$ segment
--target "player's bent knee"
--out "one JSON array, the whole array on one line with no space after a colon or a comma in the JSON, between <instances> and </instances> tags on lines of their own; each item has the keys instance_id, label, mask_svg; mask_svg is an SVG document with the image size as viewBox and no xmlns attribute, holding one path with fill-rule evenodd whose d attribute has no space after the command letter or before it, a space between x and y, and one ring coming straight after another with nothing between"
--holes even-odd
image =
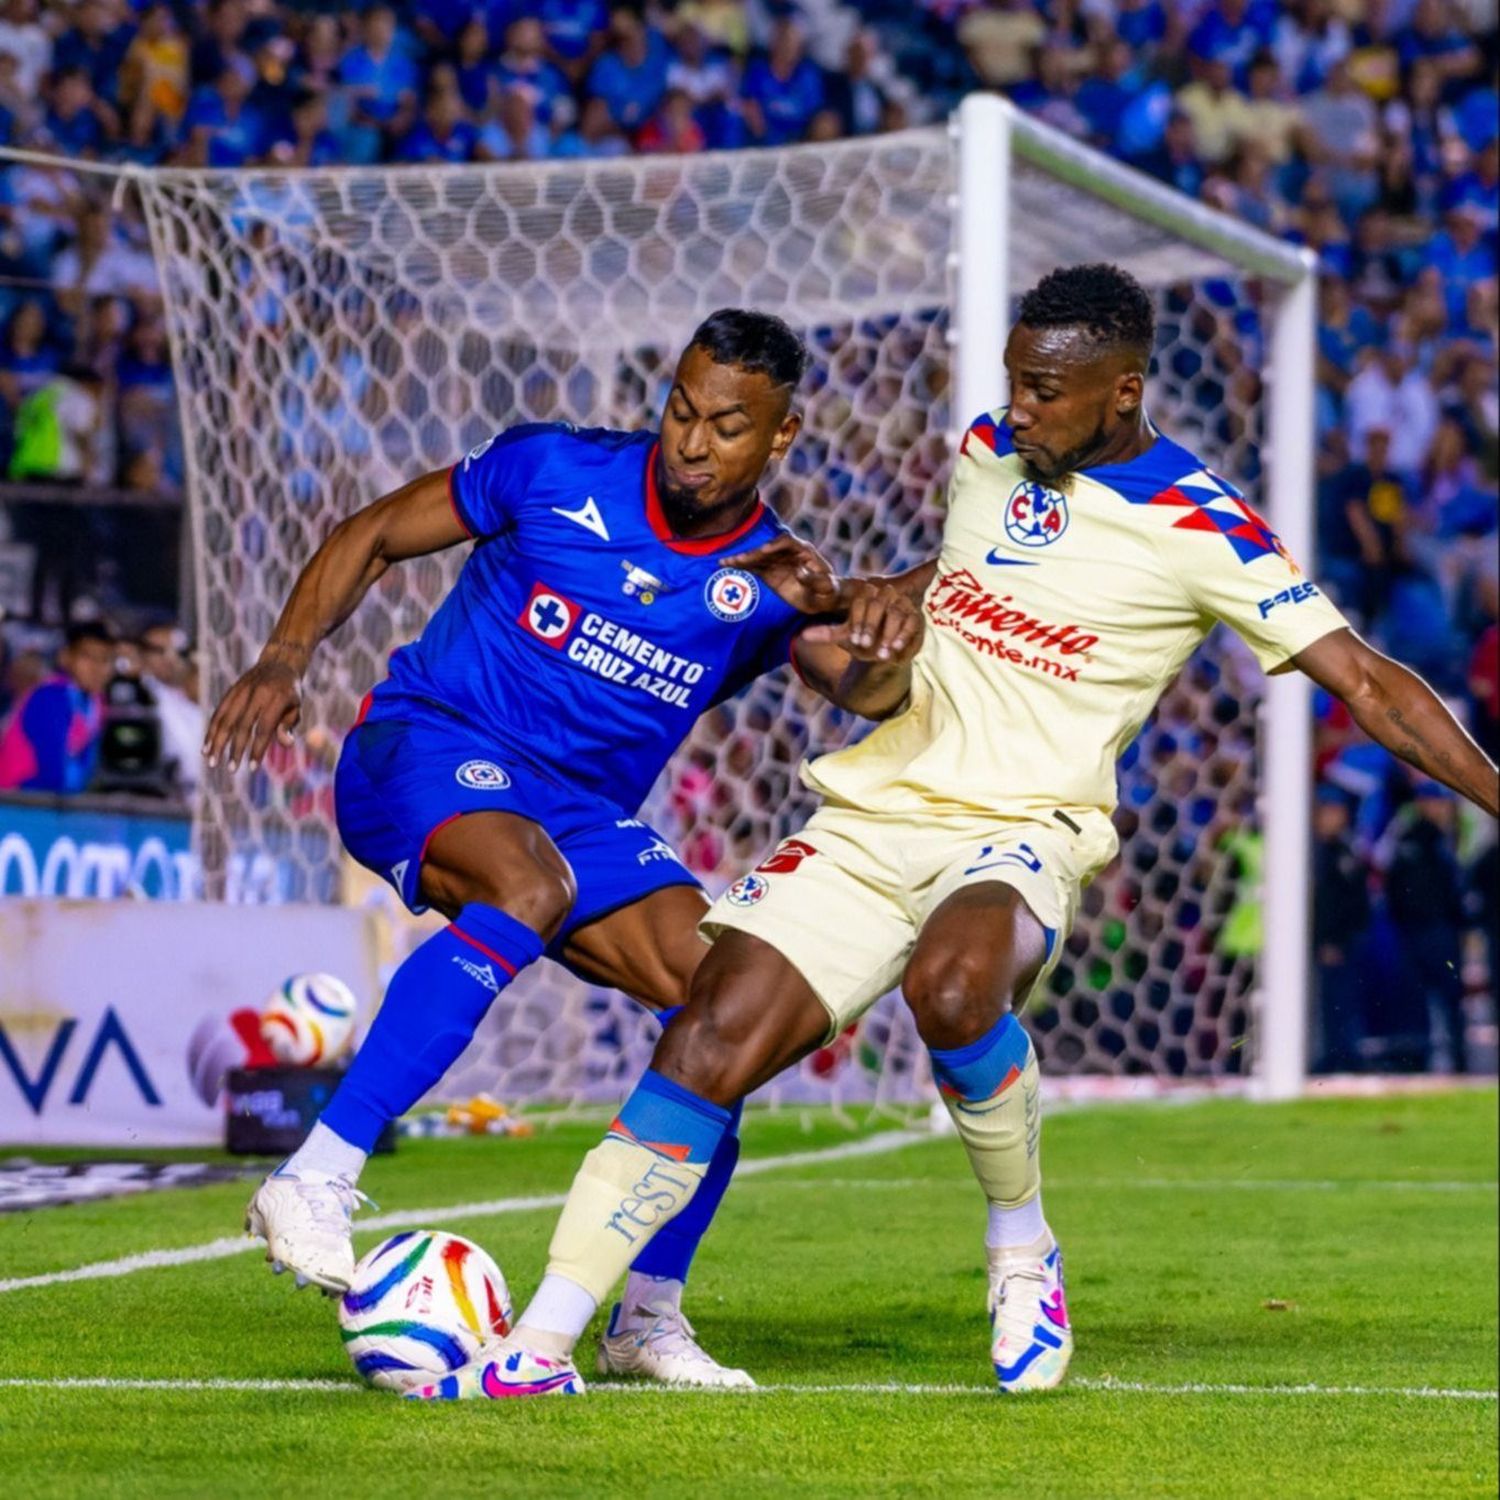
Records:
<instances>
[{"instance_id":1,"label":"player's bent knee","mask_svg":"<svg viewBox=\"0 0 1500 1500\"><path fill-rule=\"evenodd\" d=\"M983 1035L1011 1008L1011 990L1003 979L979 964L948 954L914 958L905 975L902 989L915 1019L919 1035L927 1046L944 1049L966 1046Z\"/></svg>"},{"instance_id":2,"label":"player's bent knee","mask_svg":"<svg viewBox=\"0 0 1500 1500\"><path fill-rule=\"evenodd\" d=\"M652 1065L658 1072L702 1097L727 1107L743 1096L751 1073L750 1061L735 1044L732 1034L726 1033L708 1005L690 1005L668 1028L657 1048Z\"/></svg>"},{"instance_id":3,"label":"player's bent knee","mask_svg":"<svg viewBox=\"0 0 1500 1500\"><path fill-rule=\"evenodd\" d=\"M438 909L453 913L472 903L486 904L506 913L548 940L555 936L571 911L578 892L571 867L544 832L538 829L520 841L512 840L480 850L471 844L446 852L434 845L421 874L424 897Z\"/></svg>"}]
</instances>

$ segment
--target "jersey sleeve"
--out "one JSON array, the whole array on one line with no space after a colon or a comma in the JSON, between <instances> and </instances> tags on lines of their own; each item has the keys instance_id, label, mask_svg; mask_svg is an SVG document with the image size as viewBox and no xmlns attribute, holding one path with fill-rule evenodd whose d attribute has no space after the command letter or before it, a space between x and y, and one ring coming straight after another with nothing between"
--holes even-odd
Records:
<instances>
[{"instance_id":1,"label":"jersey sleeve","mask_svg":"<svg viewBox=\"0 0 1500 1500\"><path fill-rule=\"evenodd\" d=\"M1342 613L1302 571L1273 531L1243 500L1235 502L1246 520L1231 531L1174 529L1165 533L1174 568L1196 606L1205 614L1228 625L1252 648L1262 669L1271 672L1327 634L1348 626Z\"/></svg>"},{"instance_id":2,"label":"jersey sleeve","mask_svg":"<svg viewBox=\"0 0 1500 1500\"><path fill-rule=\"evenodd\" d=\"M536 479L568 435L568 427L551 424L527 424L507 430L478 445L449 471L449 495L457 518L473 538L496 536L511 528Z\"/></svg>"}]
</instances>

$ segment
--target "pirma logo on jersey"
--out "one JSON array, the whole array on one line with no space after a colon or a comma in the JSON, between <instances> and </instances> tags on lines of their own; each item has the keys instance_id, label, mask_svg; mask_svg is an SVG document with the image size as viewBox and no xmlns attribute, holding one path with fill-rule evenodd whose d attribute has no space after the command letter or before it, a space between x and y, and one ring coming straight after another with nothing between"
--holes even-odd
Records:
<instances>
[{"instance_id":1,"label":"pirma logo on jersey","mask_svg":"<svg viewBox=\"0 0 1500 1500\"><path fill-rule=\"evenodd\" d=\"M456 772L456 780L463 786L476 790L504 790L510 787L511 779L506 771L495 763L484 760L470 760L461 765Z\"/></svg>"},{"instance_id":2,"label":"pirma logo on jersey","mask_svg":"<svg viewBox=\"0 0 1500 1500\"><path fill-rule=\"evenodd\" d=\"M1066 530L1069 518L1066 497L1033 481L1024 481L1016 485L1006 503L1004 521L1007 536L1018 545L1030 548L1045 547L1058 540Z\"/></svg>"},{"instance_id":3,"label":"pirma logo on jersey","mask_svg":"<svg viewBox=\"0 0 1500 1500\"><path fill-rule=\"evenodd\" d=\"M751 574L738 569L724 568L712 574L705 584L705 601L710 612L718 619L728 622L738 622L748 617L757 606L760 595L759 583Z\"/></svg>"}]
</instances>

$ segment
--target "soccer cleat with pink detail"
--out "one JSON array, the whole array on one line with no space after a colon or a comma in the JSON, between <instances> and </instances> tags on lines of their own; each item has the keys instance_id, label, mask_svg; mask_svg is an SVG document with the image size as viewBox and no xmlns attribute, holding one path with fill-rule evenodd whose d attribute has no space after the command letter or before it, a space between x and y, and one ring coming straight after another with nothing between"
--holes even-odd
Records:
<instances>
[{"instance_id":1,"label":"soccer cleat with pink detail","mask_svg":"<svg viewBox=\"0 0 1500 1500\"><path fill-rule=\"evenodd\" d=\"M405 1393L404 1399L435 1401L488 1399L492 1400L561 1395L584 1395L586 1386L570 1359L542 1355L516 1343L513 1335L484 1348L476 1359L432 1384L421 1386Z\"/></svg>"},{"instance_id":2,"label":"soccer cleat with pink detail","mask_svg":"<svg viewBox=\"0 0 1500 1500\"><path fill-rule=\"evenodd\" d=\"M990 1281L989 1305L993 1337L991 1358L1001 1391L1010 1393L1051 1389L1062 1383L1073 1351L1073 1336L1068 1314L1060 1250L1050 1233L1024 1249L989 1249Z\"/></svg>"}]
</instances>

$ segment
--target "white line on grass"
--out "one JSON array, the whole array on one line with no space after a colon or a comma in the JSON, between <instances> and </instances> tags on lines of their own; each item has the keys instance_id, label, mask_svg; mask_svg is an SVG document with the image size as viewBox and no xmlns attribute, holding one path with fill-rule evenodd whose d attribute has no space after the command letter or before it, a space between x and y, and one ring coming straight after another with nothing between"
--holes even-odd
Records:
<instances>
[{"instance_id":1,"label":"white line on grass","mask_svg":"<svg viewBox=\"0 0 1500 1500\"><path fill-rule=\"evenodd\" d=\"M1111 1377L1070 1379L1066 1388L1111 1394L1176 1396L1327 1397L1389 1398L1495 1402L1500 1391L1463 1388L1335 1386L1296 1384L1255 1385L1239 1383L1188 1382L1171 1384L1117 1380ZM176 1392L321 1392L339 1394L362 1394L367 1388L352 1381L325 1379L162 1379L95 1377L23 1378L0 1378L0 1388L58 1390L126 1390ZM818 1384L771 1384L748 1390L729 1388L689 1392L655 1383L605 1383L590 1384L589 1392L600 1395L666 1396L679 1399L686 1394L735 1398L786 1395L857 1395L998 1397L994 1385L932 1384L861 1382Z\"/></svg>"},{"instance_id":2,"label":"white line on grass","mask_svg":"<svg viewBox=\"0 0 1500 1500\"><path fill-rule=\"evenodd\" d=\"M227 1236L196 1245L172 1249L160 1249L31 1276L0 1279L0 1293L89 1280L126 1276L142 1271L227 1258L261 1248L261 1242L242 1236ZM355 1227L358 1232L434 1225L560 1207L565 1201L564 1193L498 1199L398 1211L359 1220ZM780 1169L886 1154L934 1138L926 1131L890 1131L826 1148L742 1161L737 1168L737 1177L752 1177Z\"/></svg>"},{"instance_id":3,"label":"white line on grass","mask_svg":"<svg viewBox=\"0 0 1500 1500\"><path fill-rule=\"evenodd\" d=\"M1250 1189L1278 1191L1368 1189L1374 1190L1496 1193L1500 1182L1479 1180L1355 1179L1187 1179L1153 1178L1083 1179L1062 1177L1048 1180L1048 1193L1061 1193L1073 1189L1086 1190L1159 1189L1217 1190ZM945 1177L823 1178L787 1181L774 1184L784 1188L910 1189L924 1187L950 1187L953 1181Z\"/></svg>"}]
</instances>

